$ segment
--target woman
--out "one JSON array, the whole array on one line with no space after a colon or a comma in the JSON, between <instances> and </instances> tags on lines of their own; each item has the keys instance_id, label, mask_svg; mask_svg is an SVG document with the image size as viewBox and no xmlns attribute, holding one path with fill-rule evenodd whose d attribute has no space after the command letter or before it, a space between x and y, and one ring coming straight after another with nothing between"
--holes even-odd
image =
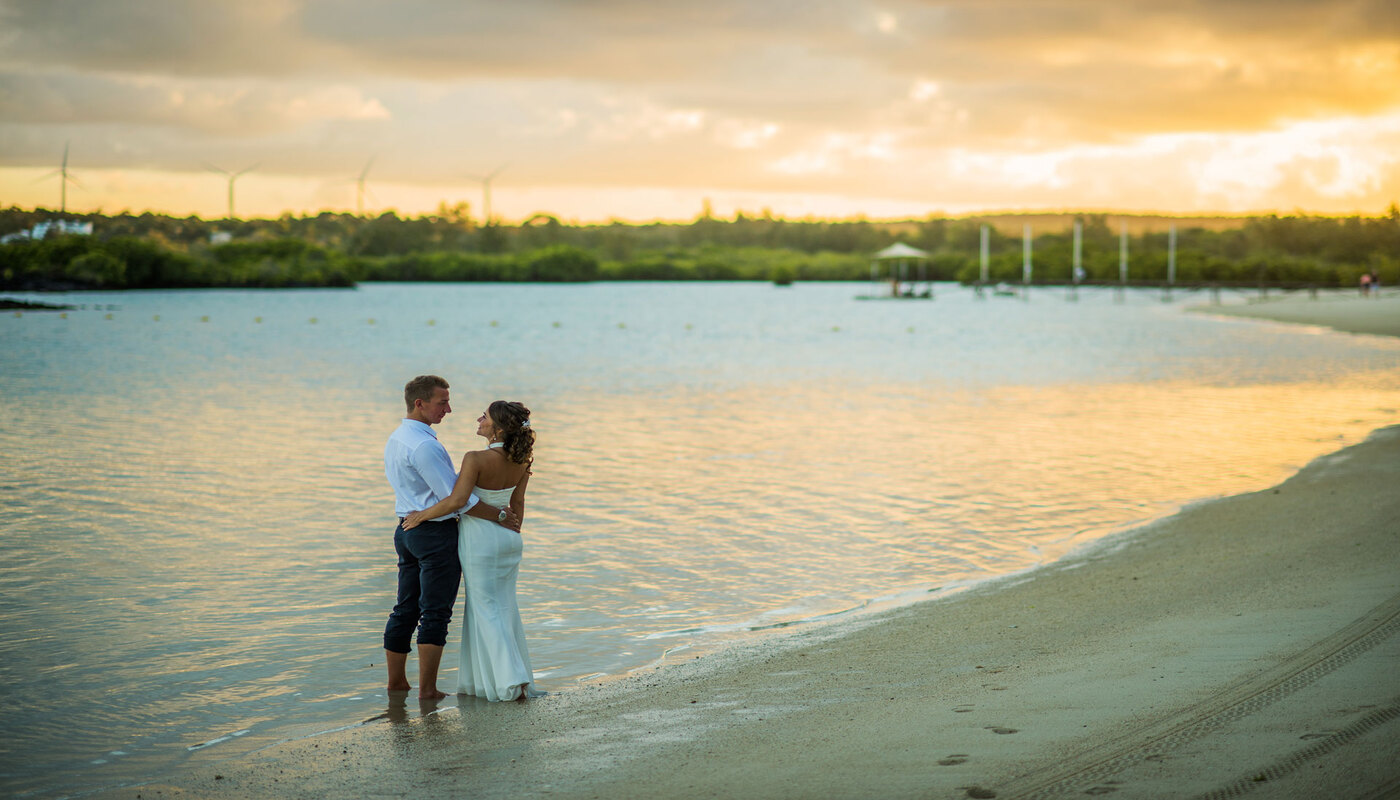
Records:
<instances>
[{"instance_id":1,"label":"woman","mask_svg":"<svg viewBox=\"0 0 1400 800\"><path fill-rule=\"evenodd\" d=\"M459 663L457 692L486 698L491 701L524 699L531 695L533 675L516 598L516 580L522 552L521 534L487 520L463 516L459 524L459 552L467 589ZM518 402L496 401L479 417L477 434L487 439L487 449L465 453L452 495L430 508L406 516L404 530L464 507L473 491L483 503L504 508L507 504L523 521L525 493L530 473L534 435L529 422L530 411Z\"/></svg>"}]
</instances>

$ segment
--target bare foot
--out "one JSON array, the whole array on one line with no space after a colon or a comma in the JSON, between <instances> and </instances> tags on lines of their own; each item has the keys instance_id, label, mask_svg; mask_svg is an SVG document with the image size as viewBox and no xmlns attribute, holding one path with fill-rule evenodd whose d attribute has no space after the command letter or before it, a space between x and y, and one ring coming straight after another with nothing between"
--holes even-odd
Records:
<instances>
[{"instance_id":1,"label":"bare foot","mask_svg":"<svg viewBox=\"0 0 1400 800\"><path fill-rule=\"evenodd\" d=\"M406 680L402 682L390 682L387 688L387 691L392 692L406 692L410 691L412 687Z\"/></svg>"},{"instance_id":2,"label":"bare foot","mask_svg":"<svg viewBox=\"0 0 1400 800\"><path fill-rule=\"evenodd\" d=\"M446 693L435 689L425 690L420 691L419 696L419 700L437 700L447 697Z\"/></svg>"}]
</instances>

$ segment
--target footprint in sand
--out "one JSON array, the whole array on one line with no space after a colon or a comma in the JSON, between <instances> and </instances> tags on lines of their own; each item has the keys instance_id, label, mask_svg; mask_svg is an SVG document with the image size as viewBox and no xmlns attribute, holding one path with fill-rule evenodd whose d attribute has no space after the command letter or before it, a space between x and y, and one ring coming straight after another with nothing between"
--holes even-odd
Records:
<instances>
[{"instance_id":1,"label":"footprint in sand","mask_svg":"<svg viewBox=\"0 0 1400 800\"><path fill-rule=\"evenodd\" d=\"M959 787L966 791L968 797L978 800L989 800L997 796L995 792L975 785L967 787Z\"/></svg>"},{"instance_id":2,"label":"footprint in sand","mask_svg":"<svg viewBox=\"0 0 1400 800\"><path fill-rule=\"evenodd\" d=\"M968 760L969 756L965 754L953 754L937 762L939 765L946 766L958 765L964 763Z\"/></svg>"},{"instance_id":3,"label":"footprint in sand","mask_svg":"<svg viewBox=\"0 0 1400 800\"><path fill-rule=\"evenodd\" d=\"M1018 732L1018 729L995 726L988 726L986 729L998 734L1014 734Z\"/></svg>"}]
</instances>

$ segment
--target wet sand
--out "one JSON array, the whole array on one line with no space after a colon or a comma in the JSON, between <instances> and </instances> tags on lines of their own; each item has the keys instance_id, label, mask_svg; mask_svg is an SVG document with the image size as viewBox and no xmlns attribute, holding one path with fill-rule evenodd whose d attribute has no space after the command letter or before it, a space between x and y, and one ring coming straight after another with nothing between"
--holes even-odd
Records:
<instances>
[{"instance_id":1,"label":"wet sand","mask_svg":"<svg viewBox=\"0 0 1400 800\"><path fill-rule=\"evenodd\" d=\"M1192 308L1196 312L1226 316L1252 318L1325 327L1344 332L1396 336L1400 336L1400 294L1388 293L1376 297L1364 298L1357 293L1334 294L1321 294L1316 300L1305 295L1240 305L1205 305Z\"/></svg>"},{"instance_id":2,"label":"wet sand","mask_svg":"<svg viewBox=\"0 0 1400 800\"><path fill-rule=\"evenodd\" d=\"M1249 795L1262 798L1393 796L1400 786L1400 561L1400 425L1375 432L1367 442L1322 458L1274 489L1195 505L1159 523L1105 540L1051 565L947 597L833 626L815 627L525 703L489 704L461 697L424 709L413 699L387 699L385 717L346 731L286 743L238 760L194 757L174 775L103 797L505 797L1004 798L1098 795L1133 798Z\"/></svg>"}]
</instances>

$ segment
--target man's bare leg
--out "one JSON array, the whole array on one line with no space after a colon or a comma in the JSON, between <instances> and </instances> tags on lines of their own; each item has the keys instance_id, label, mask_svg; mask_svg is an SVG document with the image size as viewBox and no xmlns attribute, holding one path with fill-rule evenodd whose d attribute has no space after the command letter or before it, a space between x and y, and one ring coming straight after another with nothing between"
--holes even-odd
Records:
<instances>
[{"instance_id":1,"label":"man's bare leg","mask_svg":"<svg viewBox=\"0 0 1400 800\"><path fill-rule=\"evenodd\" d=\"M420 680L419 699L438 699L446 697L446 693L439 691L436 685L438 671L443 651L443 646L418 643Z\"/></svg>"},{"instance_id":2,"label":"man's bare leg","mask_svg":"<svg viewBox=\"0 0 1400 800\"><path fill-rule=\"evenodd\" d=\"M385 650L388 678L387 691L409 691L411 687L406 676L407 653L398 653Z\"/></svg>"}]
</instances>

